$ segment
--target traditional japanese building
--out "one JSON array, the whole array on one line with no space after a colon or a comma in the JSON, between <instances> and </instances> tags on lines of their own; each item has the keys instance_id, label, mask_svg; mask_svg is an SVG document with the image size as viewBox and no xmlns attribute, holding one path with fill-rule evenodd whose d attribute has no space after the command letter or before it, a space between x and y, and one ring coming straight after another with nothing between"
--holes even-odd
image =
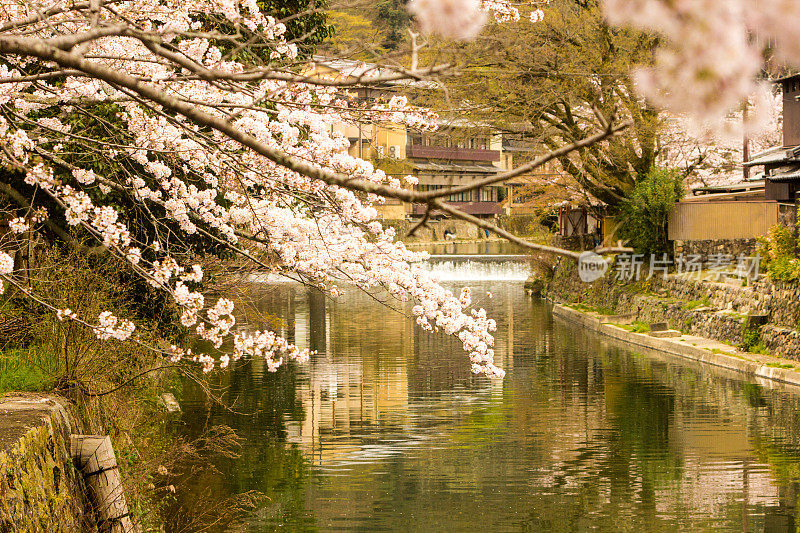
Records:
<instances>
[{"instance_id":1,"label":"traditional japanese building","mask_svg":"<svg viewBox=\"0 0 800 533\"><path fill-rule=\"evenodd\" d=\"M695 188L692 193L677 204L670 214L669 223L669 238L676 243L676 251L709 253L718 252L755 254L756 238L767 233L772 226L779 223L794 227L796 220L796 203L800 189L800 93L800 74L777 80L783 94L783 144L754 155L744 166L755 169L752 178L738 183Z\"/></svg>"},{"instance_id":2,"label":"traditional japanese building","mask_svg":"<svg viewBox=\"0 0 800 533\"><path fill-rule=\"evenodd\" d=\"M481 124L460 117L452 119L440 118L438 128L435 132L416 130L402 124L365 120L336 126L350 139L350 154L365 159L372 160L376 167L400 178L410 174L417 178L416 190L426 191L467 184L512 168L512 154L504 152L502 135ZM493 217L502 213L504 204L508 196L508 185L497 184L445 198L446 202L470 214L480 217ZM307 71L307 75L352 81L394 72L369 63L315 56ZM396 80L368 86L357 85L348 90L355 99L366 106L409 89L419 92L440 90L437 83L428 81ZM378 210L385 219L403 219L423 216L426 208L421 205L408 205L396 200L388 200Z\"/></svg>"},{"instance_id":3,"label":"traditional japanese building","mask_svg":"<svg viewBox=\"0 0 800 533\"><path fill-rule=\"evenodd\" d=\"M795 74L775 81L780 85L783 96L783 142L782 146L777 146L756 155L744 165L750 167L763 167L765 182L765 199L794 204L800 191L800 99L800 74Z\"/></svg>"}]
</instances>

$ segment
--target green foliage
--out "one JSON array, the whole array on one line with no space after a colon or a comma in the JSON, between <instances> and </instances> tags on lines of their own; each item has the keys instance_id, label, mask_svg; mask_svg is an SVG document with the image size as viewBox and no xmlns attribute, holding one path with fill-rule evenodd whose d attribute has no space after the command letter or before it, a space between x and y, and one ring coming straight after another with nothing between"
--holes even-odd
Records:
<instances>
[{"instance_id":1,"label":"green foliage","mask_svg":"<svg viewBox=\"0 0 800 533\"><path fill-rule=\"evenodd\" d=\"M769 351L766 347L761 337L760 330L758 327L750 327L746 321L743 325L743 330L742 341L738 347L744 351L751 353L758 354L769 355Z\"/></svg>"},{"instance_id":2,"label":"green foliage","mask_svg":"<svg viewBox=\"0 0 800 533\"><path fill-rule=\"evenodd\" d=\"M768 235L758 238L757 243L757 253L762 257L762 267L766 270L768 277L774 281L779 281L789 283L796 283L800 281L800 261L797 256L798 250L796 232L782 224L776 224L769 229Z\"/></svg>"},{"instance_id":3,"label":"green foliage","mask_svg":"<svg viewBox=\"0 0 800 533\"><path fill-rule=\"evenodd\" d=\"M702 307L709 307L711 304L710 299L706 296L698 300L692 300L687 302L683 305L683 309L687 310L691 310L696 309Z\"/></svg>"},{"instance_id":4,"label":"green foliage","mask_svg":"<svg viewBox=\"0 0 800 533\"><path fill-rule=\"evenodd\" d=\"M787 227L781 224L775 224L769 229L768 238L768 253L770 259L776 259L784 257L796 257L796 245L794 232Z\"/></svg>"},{"instance_id":5,"label":"green foliage","mask_svg":"<svg viewBox=\"0 0 800 533\"><path fill-rule=\"evenodd\" d=\"M650 325L646 323L639 320L635 320L630 324L616 324L617 326L630 332L637 333L648 333L650 330Z\"/></svg>"},{"instance_id":6,"label":"green foliage","mask_svg":"<svg viewBox=\"0 0 800 533\"><path fill-rule=\"evenodd\" d=\"M761 341L760 333L758 329L750 328L745 328L743 332L742 341L739 346L739 348L745 351L751 351L752 348L758 345Z\"/></svg>"},{"instance_id":7,"label":"green foliage","mask_svg":"<svg viewBox=\"0 0 800 533\"><path fill-rule=\"evenodd\" d=\"M286 35L286 40L290 42L297 39L300 57L308 57L313 54L316 47L326 39L334 34L334 27L328 24L326 10L327 2L323 0L257 0L258 7L265 13L274 17L278 20L288 19L290 17L295 17L285 22L287 28ZM307 14L297 17L296 15L310 10Z\"/></svg>"},{"instance_id":8,"label":"green foliage","mask_svg":"<svg viewBox=\"0 0 800 533\"><path fill-rule=\"evenodd\" d=\"M667 236L667 225L668 215L674 204L683 197L683 176L675 170L654 167L644 178L639 181L626 199L622 202L620 219L626 221L620 229L620 235L624 238L640 253L661 253L669 251L669 242Z\"/></svg>"},{"instance_id":9,"label":"green foliage","mask_svg":"<svg viewBox=\"0 0 800 533\"><path fill-rule=\"evenodd\" d=\"M52 389L57 377L58 366L50 355L46 354L40 345L28 348L4 350L0 352L0 393L12 391L43 391Z\"/></svg>"},{"instance_id":10,"label":"green foliage","mask_svg":"<svg viewBox=\"0 0 800 533\"><path fill-rule=\"evenodd\" d=\"M383 0L377 4L377 20L384 24L387 29L386 36L381 46L388 50L397 50L405 35L405 31L409 24L411 17L405 6L404 0Z\"/></svg>"},{"instance_id":11,"label":"green foliage","mask_svg":"<svg viewBox=\"0 0 800 533\"><path fill-rule=\"evenodd\" d=\"M781 363L772 362L768 363L765 363L765 366L784 369L794 369L795 365L788 363Z\"/></svg>"},{"instance_id":12,"label":"green foliage","mask_svg":"<svg viewBox=\"0 0 800 533\"><path fill-rule=\"evenodd\" d=\"M772 280L790 283L797 283L800 279L800 259L782 256L769 261L767 268L768 275Z\"/></svg>"}]
</instances>

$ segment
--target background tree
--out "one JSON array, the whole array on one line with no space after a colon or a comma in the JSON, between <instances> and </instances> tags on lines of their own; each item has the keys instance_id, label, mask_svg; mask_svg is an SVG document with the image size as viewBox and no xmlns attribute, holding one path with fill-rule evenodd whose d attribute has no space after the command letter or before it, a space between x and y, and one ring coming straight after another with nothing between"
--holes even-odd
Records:
<instances>
[{"instance_id":1,"label":"background tree","mask_svg":"<svg viewBox=\"0 0 800 533\"><path fill-rule=\"evenodd\" d=\"M668 215L674 204L682 198L684 193L683 175L675 170L655 167L647 175L638 181L629 195L621 204L619 219L621 223L619 235L639 252L647 254L671 253L670 245L667 235Z\"/></svg>"},{"instance_id":2,"label":"background tree","mask_svg":"<svg viewBox=\"0 0 800 533\"><path fill-rule=\"evenodd\" d=\"M387 29L385 38L383 43L383 47L388 50L397 50L402 42L407 37L406 32L410 22L411 18L406 8L406 0L383 0L377 4L377 21L383 24Z\"/></svg>"},{"instance_id":3,"label":"background tree","mask_svg":"<svg viewBox=\"0 0 800 533\"><path fill-rule=\"evenodd\" d=\"M618 205L639 179L655 164L658 153L657 138L661 124L658 111L636 95L631 77L633 65L652 63L656 39L641 31L613 28L606 23L597 1L554 0L544 7L544 20L533 24L523 16L521 21L495 25L473 42L463 46L458 53L462 75L447 82L447 100L444 104L502 130L513 132L545 149L552 149L569 144L602 127L605 121L614 116L630 121L631 125L623 134L558 159L560 166L590 195L612 206Z\"/></svg>"},{"instance_id":4,"label":"background tree","mask_svg":"<svg viewBox=\"0 0 800 533\"><path fill-rule=\"evenodd\" d=\"M411 17L407 9L405 0L384 0L377 2L362 0L333 0L327 15L335 31L331 39L324 43L321 52L327 55L370 61L385 59L390 56L400 56L405 53L404 46L408 38L407 30L411 23Z\"/></svg>"},{"instance_id":5,"label":"background tree","mask_svg":"<svg viewBox=\"0 0 800 533\"><path fill-rule=\"evenodd\" d=\"M233 301L223 296L208 304L201 290L206 275L197 257L208 252L298 280L338 296L337 282L342 277L366 291L382 291L399 300L415 299L413 311L421 328L457 335L469 355L473 371L499 377L504 373L493 364L493 321L480 309L471 310L468 289L456 296L412 264L425 256L408 250L378 219L374 205L383 197L419 202L496 231L503 231L440 202L451 190L419 195L367 162L348 154L349 141L334 126L364 117L430 127L430 116L397 97L367 109L351 106L344 93L347 87L426 78L446 68L439 65L407 71L397 66L350 81L308 77L304 56L329 28L316 15L314 3L274 4L292 11L282 22L253 4L206 2L58 6L44 12L20 0L0 15L0 163L4 168L2 190L18 211L9 224L13 234L51 232L82 254L103 254L172 299L182 324L216 349L232 338L232 351L195 354L183 346L146 346L173 361L198 363L207 371L242 357L261 357L273 371L287 359L303 359L309 355L270 331L234 332ZM24 278L8 250L0 252L0 279L62 320L90 330L101 340L129 341L145 345L126 309L106 309L96 317L83 315L37 292ZM459 13L472 29L482 20L479 3ZM615 133L619 128L611 127L581 142L587 144Z\"/></svg>"}]
</instances>

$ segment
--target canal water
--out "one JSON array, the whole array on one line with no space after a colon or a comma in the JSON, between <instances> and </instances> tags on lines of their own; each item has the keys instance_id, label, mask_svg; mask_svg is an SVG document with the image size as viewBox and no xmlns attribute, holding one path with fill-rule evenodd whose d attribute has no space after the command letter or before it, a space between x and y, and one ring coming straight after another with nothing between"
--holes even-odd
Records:
<instances>
[{"instance_id":1,"label":"canal water","mask_svg":"<svg viewBox=\"0 0 800 533\"><path fill-rule=\"evenodd\" d=\"M453 257L442 254L430 264L454 289L471 285L475 301L497 320L496 360L508 373L502 382L471 375L467 358L455 338L421 332L402 311L390 310L371 297L351 288L335 301L298 284L255 284L250 299L271 315L270 324L302 346L318 351L307 364L285 367L273 374L255 362L215 376L234 412L217 407L189 382L184 385L182 417L176 429L189 438L216 424L229 424L244 439L240 457L216 460L217 472L205 471L180 488L176 497L185 514L251 489L265 493L271 500L222 531L234 532L291 531L746 531L797 532L800 471L800 395L743 381L735 375L620 346L553 317L547 303L525 296L522 286L526 264L518 257Z\"/></svg>"}]
</instances>

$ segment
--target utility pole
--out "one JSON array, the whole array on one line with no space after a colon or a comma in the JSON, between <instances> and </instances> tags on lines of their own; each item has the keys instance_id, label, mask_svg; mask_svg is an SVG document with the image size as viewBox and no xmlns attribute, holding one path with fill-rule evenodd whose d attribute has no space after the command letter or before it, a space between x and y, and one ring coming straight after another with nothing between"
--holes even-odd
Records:
<instances>
[{"instance_id":1,"label":"utility pole","mask_svg":"<svg viewBox=\"0 0 800 533\"><path fill-rule=\"evenodd\" d=\"M745 98L742 109L743 115L742 121L743 127L743 151L742 155L743 169L743 180L747 182L750 178L750 168L745 164L750 160L749 147L749 139L746 132L746 123L748 115L748 103Z\"/></svg>"}]
</instances>

